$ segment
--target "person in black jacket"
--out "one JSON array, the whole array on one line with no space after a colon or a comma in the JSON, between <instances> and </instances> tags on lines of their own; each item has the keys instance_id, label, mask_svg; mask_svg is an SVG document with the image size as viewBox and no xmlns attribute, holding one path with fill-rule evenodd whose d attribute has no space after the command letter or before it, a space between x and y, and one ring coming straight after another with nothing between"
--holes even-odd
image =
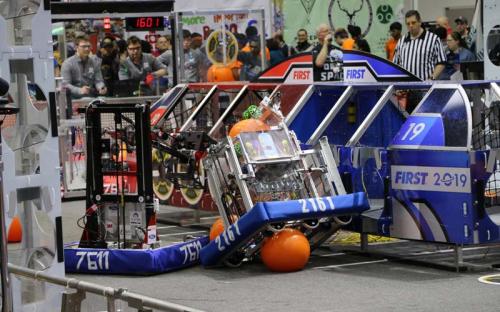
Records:
<instances>
[{"instance_id":1,"label":"person in black jacket","mask_svg":"<svg viewBox=\"0 0 500 312\"><path fill-rule=\"evenodd\" d=\"M306 30L304 29L299 29L297 32L297 44L296 46L291 48L291 55L293 55L301 53L308 52L312 51L313 47L313 46L308 40L308 34Z\"/></svg>"}]
</instances>

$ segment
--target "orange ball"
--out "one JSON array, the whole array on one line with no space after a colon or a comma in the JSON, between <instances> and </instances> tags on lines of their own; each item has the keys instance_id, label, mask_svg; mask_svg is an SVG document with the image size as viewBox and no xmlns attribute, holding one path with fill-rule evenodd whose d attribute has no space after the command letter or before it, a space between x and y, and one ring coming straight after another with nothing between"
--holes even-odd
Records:
<instances>
[{"instance_id":1,"label":"orange ball","mask_svg":"<svg viewBox=\"0 0 500 312\"><path fill-rule=\"evenodd\" d=\"M244 132L253 132L270 130L270 126L265 123L259 120L255 119L245 119L247 120L242 120L237 123L233 125L228 135L232 138L236 137L239 133Z\"/></svg>"},{"instance_id":2,"label":"orange ball","mask_svg":"<svg viewBox=\"0 0 500 312\"><path fill-rule=\"evenodd\" d=\"M210 82L215 82L234 81L235 79L231 67L217 64L215 64L210 67L207 72L207 81Z\"/></svg>"},{"instance_id":3,"label":"orange ball","mask_svg":"<svg viewBox=\"0 0 500 312\"><path fill-rule=\"evenodd\" d=\"M210 241L213 240L222 233L225 229L224 223L222 218L218 218L213 224L211 227L209 234L209 237ZM233 223L237 221L238 220L238 216L234 214L233 214L229 216L230 220L232 220Z\"/></svg>"},{"instance_id":4,"label":"orange ball","mask_svg":"<svg viewBox=\"0 0 500 312\"><path fill-rule=\"evenodd\" d=\"M8 243L17 243L21 242L22 238L22 225L20 220L18 216L15 216L12 220L8 230L8 236L7 234L8 239Z\"/></svg>"},{"instance_id":5,"label":"orange ball","mask_svg":"<svg viewBox=\"0 0 500 312\"><path fill-rule=\"evenodd\" d=\"M218 218L213 224L211 227L209 234L209 237L210 241L214 240L215 238L223 232L225 228L224 225L222 218Z\"/></svg>"},{"instance_id":6,"label":"orange ball","mask_svg":"<svg viewBox=\"0 0 500 312\"><path fill-rule=\"evenodd\" d=\"M275 234L264 242L261 252L261 257L266 267L273 271L280 272L291 272L301 270L307 264L310 254L310 245L308 240L303 233L295 229L291 229L287 228Z\"/></svg>"}]
</instances>

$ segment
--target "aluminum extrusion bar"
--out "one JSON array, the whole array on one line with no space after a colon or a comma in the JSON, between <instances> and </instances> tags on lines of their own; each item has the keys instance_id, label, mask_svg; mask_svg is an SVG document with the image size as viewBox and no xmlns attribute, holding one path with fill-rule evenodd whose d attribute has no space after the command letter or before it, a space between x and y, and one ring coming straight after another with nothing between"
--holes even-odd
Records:
<instances>
[{"instance_id":1,"label":"aluminum extrusion bar","mask_svg":"<svg viewBox=\"0 0 500 312\"><path fill-rule=\"evenodd\" d=\"M217 121L212 128L208 133L209 136L212 136L215 130L219 128L224 121L225 119L230 113L234 107L235 105L239 103L240 99L248 90L248 85L245 85L239 92L230 104L226 109L222 115Z\"/></svg>"},{"instance_id":2,"label":"aluminum extrusion bar","mask_svg":"<svg viewBox=\"0 0 500 312\"><path fill-rule=\"evenodd\" d=\"M342 95L330 110L326 116L312 135L309 139L306 144L313 145L317 143L321 136L336 116L340 111L347 101L352 95L354 93L354 89L352 86L348 86L344 91Z\"/></svg>"},{"instance_id":3,"label":"aluminum extrusion bar","mask_svg":"<svg viewBox=\"0 0 500 312\"><path fill-rule=\"evenodd\" d=\"M351 147L355 146L359 141L364 134L386 104L392 95L394 89L394 85L390 85L385 91L379 100L375 105L368 115L347 143L346 146Z\"/></svg>"},{"instance_id":4,"label":"aluminum extrusion bar","mask_svg":"<svg viewBox=\"0 0 500 312\"><path fill-rule=\"evenodd\" d=\"M306 90L299 100L297 102L285 119L285 123L288 127L292 123L302 109L305 104L309 99L312 95L314 90L314 85L310 85Z\"/></svg>"},{"instance_id":5,"label":"aluminum extrusion bar","mask_svg":"<svg viewBox=\"0 0 500 312\"><path fill-rule=\"evenodd\" d=\"M157 309L163 311L182 311L201 312L201 310L157 299L132 292L122 289L117 289L79 280L74 278L69 279L67 278L52 276L42 271L37 271L8 263L9 273L41 281L47 282L69 288L76 289L95 294L124 301L130 303L141 303L142 307L136 307L141 308L145 307Z\"/></svg>"},{"instance_id":6,"label":"aluminum extrusion bar","mask_svg":"<svg viewBox=\"0 0 500 312\"><path fill-rule=\"evenodd\" d=\"M201 110L202 110L212 97L215 93L217 89L217 85L214 85L209 91L195 110L188 118L184 124L181 127L179 131L180 132L186 131L192 124L194 120L198 115Z\"/></svg>"}]
</instances>

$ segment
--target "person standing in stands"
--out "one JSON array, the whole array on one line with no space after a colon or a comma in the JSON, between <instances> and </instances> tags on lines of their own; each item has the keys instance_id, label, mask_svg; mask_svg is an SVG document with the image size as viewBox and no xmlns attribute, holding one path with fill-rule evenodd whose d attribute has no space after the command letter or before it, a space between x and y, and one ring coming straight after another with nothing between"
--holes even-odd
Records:
<instances>
[{"instance_id":1,"label":"person standing in stands","mask_svg":"<svg viewBox=\"0 0 500 312\"><path fill-rule=\"evenodd\" d=\"M347 31L343 28L337 28L334 33L334 40L338 47L342 47L345 40L349 39L349 35Z\"/></svg>"},{"instance_id":2,"label":"person standing in stands","mask_svg":"<svg viewBox=\"0 0 500 312\"><path fill-rule=\"evenodd\" d=\"M313 69L314 81L327 81L340 80L343 73L336 67L336 62L342 61L336 58L342 57L342 52L332 45L332 31L329 25L325 24L320 24L317 29L316 33L318 40L318 45L315 46L312 52L313 56Z\"/></svg>"},{"instance_id":3,"label":"person standing in stands","mask_svg":"<svg viewBox=\"0 0 500 312\"><path fill-rule=\"evenodd\" d=\"M447 80L452 79L454 74L460 70L460 63L468 62L472 62L476 60L475 55L471 51L467 49L466 43L458 32L454 32L447 36L447 44L448 48L447 59L447 63L444 70L438 79L443 80Z\"/></svg>"},{"instance_id":4,"label":"person standing in stands","mask_svg":"<svg viewBox=\"0 0 500 312\"><path fill-rule=\"evenodd\" d=\"M105 82L108 93L107 95L113 95L114 82L118 79L118 74L120 62L118 46L116 44L114 38L107 36L101 42L99 52L98 50L97 55L101 60L101 70L104 82Z\"/></svg>"},{"instance_id":5,"label":"person standing in stands","mask_svg":"<svg viewBox=\"0 0 500 312\"><path fill-rule=\"evenodd\" d=\"M355 25L348 25L348 30L354 42L353 50L357 50L365 52L370 53L371 51L370 47L367 41L363 38L360 27Z\"/></svg>"},{"instance_id":6,"label":"person standing in stands","mask_svg":"<svg viewBox=\"0 0 500 312\"><path fill-rule=\"evenodd\" d=\"M101 69L101 61L94 55L90 55L91 47L88 37L84 36L78 36L75 40L76 53L72 56L64 61L62 65L61 72L63 79L63 85L70 91L72 98L79 98L85 96L91 96L104 95L107 93L107 89L103 80Z\"/></svg>"},{"instance_id":7,"label":"person standing in stands","mask_svg":"<svg viewBox=\"0 0 500 312\"><path fill-rule=\"evenodd\" d=\"M160 55L164 53L166 51L171 49L171 45L170 36L162 35L157 40L156 44L156 48L158 51L158 55Z\"/></svg>"},{"instance_id":8,"label":"person standing in stands","mask_svg":"<svg viewBox=\"0 0 500 312\"><path fill-rule=\"evenodd\" d=\"M291 48L291 55L293 55L301 53L308 52L312 51L313 47L313 46L308 40L308 34L306 30L304 29L299 29L297 32L297 44L296 46Z\"/></svg>"},{"instance_id":9,"label":"person standing in stands","mask_svg":"<svg viewBox=\"0 0 500 312\"><path fill-rule=\"evenodd\" d=\"M151 54L142 52L141 41L138 37L132 36L127 41L127 48L128 56L125 60L121 62L119 72L119 79L124 80L131 79L140 81L144 81L149 74L156 78L163 76L167 74L166 66L159 61L153 56Z\"/></svg>"},{"instance_id":10,"label":"person standing in stands","mask_svg":"<svg viewBox=\"0 0 500 312\"><path fill-rule=\"evenodd\" d=\"M459 17L455 19L456 29L458 33L460 33L461 36L466 44L468 49L473 53L476 53L476 46L475 37L471 32L470 28L468 24L468 20L464 17L463 16L459 16Z\"/></svg>"},{"instance_id":11,"label":"person standing in stands","mask_svg":"<svg viewBox=\"0 0 500 312\"><path fill-rule=\"evenodd\" d=\"M436 24L438 27L442 27L446 29L447 35L451 34L452 33L452 29L449 24L449 20L447 17L443 16L440 16L436 18Z\"/></svg>"},{"instance_id":12,"label":"person standing in stands","mask_svg":"<svg viewBox=\"0 0 500 312\"><path fill-rule=\"evenodd\" d=\"M279 47L281 50L284 57L284 58L288 58L290 55L290 49L286 43L283 37L283 35L279 30L278 32L274 34L273 39L278 43Z\"/></svg>"},{"instance_id":13,"label":"person standing in stands","mask_svg":"<svg viewBox=\"0 0 500 312\"><path fill-rule=\"evenodd\" d=\"M386 58L391 61L393 60L395 50L397 43L401 36L402 28L402 24L396 21L391 24L389 28L390 36L390 37L386 42L385 44Z\"/></svg>"},{"instance_id":14,"label":"person standing in stands","mask_svg":"<svg viewBox=\"0 0 500 312\"><path fill-rule=\"evenodd\" d=\"M200 82L202 75L201 73L203 64L204 57L201 51L198 49L195 50L191 48L192 44L191 33L187 30L183 30L183 42L184 60L184 64L185 78L187 82Z\"/></svg>"},{"instance_id":15,"label":"person standing in stands","mask_svg":"<svg viewBox=\"0 0 500 312\"><path fill-rule=\"evenodd\" d=\"M251 81L257 77L267 66L267 64L263 64L260 55L260 41L257 38L249 40L248 45L251 49L250 52L242 51L238 54L238 59L242 64L240 75L240 80L245 81Z\"/></svg>"},{"instance_id":16,"label":"person standing in stands","mask_svg":"<svg viewBox=\"0 0 500 312\"><path fill-rule=\"evenodd\" d=\"M418 77L423 80L433 80L437 79L443 70L446 62L446 57L440 40L437 35L425 30L421 25L421 18L419 12L415 10L410 10L405 15L405 21L409 32L404 36L400 38L396 47L393 62L398 65L404 68Z\"/></svg>"}]
</instances>

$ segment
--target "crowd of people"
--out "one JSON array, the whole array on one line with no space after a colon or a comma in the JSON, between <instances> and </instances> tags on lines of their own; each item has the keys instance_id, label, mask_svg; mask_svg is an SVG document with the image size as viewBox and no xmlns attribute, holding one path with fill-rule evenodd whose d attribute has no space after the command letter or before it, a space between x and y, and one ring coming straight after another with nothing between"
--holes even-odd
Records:
<instances>
[{"instance_id":1,"label":"crowd of people","mask_svg":"<svg viewBox=\"0 0 500 312\"><path fill-rule=\"evenodd\" d=\"M173 73L173 56L170 36L160 36L156 41L154 49L147 41L132 36L125 40L113 35L106 35L99 44L95 54L91 53L91 45L88 37L82 35L74 39L74 55L66 59L60 68L63 84L73 97L105 95L112 96L119 94L120 81L135 82L145 95L148 90L160 89L164 90L172 83ZM394 22L389 27L389 37L385 45L386 58L401 66L423 80L434 79L453 79L455 73L460 71L458 64L475 60L475 42L465 17L455 19L455 31L451 28L447 17L437 17L436 26L432 31L423 28L419 11L411 10L405 14L405 22L408 32L404 34L401 22ZM326 24L320 24L316 31L317 43L312 43L306 29L299 29L296 34L296 44L289 47L280 31L265 41L265 49L261 49L261 39L255 26L249 26L244 33L235 34L239 50L236 59L226 66L230 69L230 74L224 76L224 80L252 80L265 68L276 64L292 55L305 52L312 52L314 56L314 66L323 67L332 49L355 50L371 52L370 46L364 38L360 27L353 25L333 30ZM214 76L209 73L211 64L205 50L205 43L201 35L184 30L183 35L184 67L184 79L188 82L210 81ZM261 50L265 51L265 57L261 58Z\"/></svg>"}]
</instances>

